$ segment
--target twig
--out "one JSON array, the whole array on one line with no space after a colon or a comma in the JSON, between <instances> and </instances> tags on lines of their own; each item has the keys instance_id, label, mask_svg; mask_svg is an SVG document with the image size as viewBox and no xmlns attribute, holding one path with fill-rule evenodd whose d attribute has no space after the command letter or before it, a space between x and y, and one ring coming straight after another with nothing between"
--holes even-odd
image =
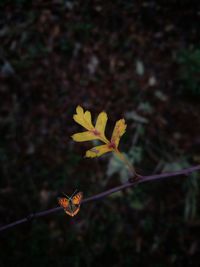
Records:
<instances>
[{"instance_id":1,"label":"twig","mask_svg":"<svg viewBox=\"0 0 200 267\"><path fill-rule=\"evenodd\" d=\"M193 172L200 170L200 165L199 165L192 167L174 172L163 173L161 174L146 176L140 176L139 179L135 180L130 179L129 181L122 185L115 187L103 192L88 198L83 199L82 204L92 201L98 200L103 198L111 194L124 189L127 188L131 187L144 182L152 181L160 179L164 179L166 178L173 177L181 175L185 175L186 176ZM34 219L45 216L52 213L62 210L62 207L57 207L48 210L36 213L33 213L22 219L6 225L1 227L0 228L0 232L26 222L31 221Z\"/></svg>"}]
</instances>

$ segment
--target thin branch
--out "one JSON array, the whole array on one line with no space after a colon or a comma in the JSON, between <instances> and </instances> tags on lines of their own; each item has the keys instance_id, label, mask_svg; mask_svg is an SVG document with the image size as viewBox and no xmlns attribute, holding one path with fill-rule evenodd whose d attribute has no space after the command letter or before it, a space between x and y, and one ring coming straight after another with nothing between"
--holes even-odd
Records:
<instances>
[{"instance_id":1,"label":"thin branch","mask_svg":"<svg viewBox=\"0 0 200 267\"><path fill-rule=\"evenodd\" d=\"M192 167L175 172L171 172L154 175L146 176L141 176L136 180L130 179L129 181L122 185L115 187L103 192L88 198L83 199L82 204L93 201L101 199L111 194L136 185L142 183L155 180L168 178L177 176L182 175L186 176L196 171L200 171L200 165ZM57 207L48 210L36 213L33 213L22 219L6 225L1 227L0 228L0 232L13 227L20 224L31 221L34 219L45 216L49 214L54 213L58 211L63 210L62 207Z\"/></svg>"}]
</instances>

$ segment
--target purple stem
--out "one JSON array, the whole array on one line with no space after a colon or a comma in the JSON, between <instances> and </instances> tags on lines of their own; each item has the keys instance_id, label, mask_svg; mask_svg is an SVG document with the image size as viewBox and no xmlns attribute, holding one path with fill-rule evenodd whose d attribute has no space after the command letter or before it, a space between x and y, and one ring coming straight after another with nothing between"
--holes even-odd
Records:
<instances>
[{"instance_id":1,"label":"purple stem","mask_svg":"<svg viewBox=\"0 0 200 267\"><path fill-rule=\"evenodd\" d=\"M103 192L88 198L83 199L82 204L85 203L101 199L113 193L136 185L141 183L160 179L164 179L169 177L173 177L181 175L185 175L186 176L193 172L200 170L200 165L199 165L192 167L178 171L165 173L147 176L139 176L138 180L127 182L125 184L115 187ZM20 224L30 221L36 218L45 216L52 213L62 210L62 207L57 207L48 210L36 213L31 214L26 217L22 219L6 225L1 227L0 228L0 232L13 227Z\"/></svg>"}]
</instances>

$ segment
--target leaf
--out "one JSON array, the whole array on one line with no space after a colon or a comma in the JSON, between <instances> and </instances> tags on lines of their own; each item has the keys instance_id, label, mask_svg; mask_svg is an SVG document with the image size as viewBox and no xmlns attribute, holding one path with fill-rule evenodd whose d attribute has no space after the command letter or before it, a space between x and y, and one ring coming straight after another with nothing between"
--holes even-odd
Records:
<instances>
[{"instance_id":1,"label":"leaf","mask_svg":"<svg viewBox=\"0 0 200 267\"><path fill-rule=\"evenodd\" d=\"M105 129L107 121L108 118L106 113L105 112L101 112L98 116L95 127L96 130L101 133L101 135L105 137Z\"/></svg>"},{"instance_id":2,"label":"leaf","mask_svg":"<svg viewBox=\"0 0 200 267\"><path fill-rule=\"evenodd\" d=\"M73 117L76 122L88 130L93 130L94 128L93 124L92 126L91 117L91 113L88 111L87 110L84 114L83 108L80 106L79 105L76 109L77 115L76 113Z\"/></svg>"},{"instance_id":3,"label":"leaf","mask_svg":"<svg viewBox=\"0 0 200 267\"><path fill-rule=\"evenodd\" d=\"M167 94L166 96L162 91L156 90L154 94L157 98L164 102L168 100Z\"/></svg>"},{"instance_id":4,"label":"leaf","mask_svg":"<svg viewBox=\"0 0 200 267\"><path fill-rule=\"evenodd\" d=\"M117 121L114 128L111 139L111 143L114 143L116 147L118 147L121 136L124 134L127 126L125 123L125 121L126 120L122 119L118 121Z\"/></svg>"},{"instance_id":5,"label":"leaf","mask_svg":"<svg viewBox=\"0 0 200 267\"><path fill-rule=\"evenodd\" d=\"M138 110L143 112L147 114L152 114L154 111L154 109L152 105L148 102L141 102L138 107Z\"/></svg>"},{"instance_id":6,"label":"leaf","mask_svg":"<svg viewBox=\"0 0 200 267\"><path fill-rule=\"evenodd\" d=\"M126 111L125 116L127 119L131 119L137 122L143 123L146 124L149 122L148 119L138 114L134 111L129 111L131 112L127 112Z\"/></svg>"},{"instance_id":7,"label":"leaf","mask_svg":"<svg viewBox=\"0 0 200 267\"><path fill-rule=\"evenodd\" d=\"M97 139L97 137L93 132L87 131L85 132L83 132L74 134L71 136L73 140L77 142L81 142L95 140Z\"/></svg>"},{"instance_id":8,"label":"leaf","mask_svg":"<svg viewBox=\"0 0 200 267\"><path fill-rule=\"evenodd\" d=\"M128 178L130 178L130 174L129 170L125 164L124 166L124 162L119 159L114 153L110 160L108 164L107 171L106 173L108 177L110 177L115 174L119 174L120 178L120 180L122 183L127 182ZM126 155L125 155L126 157L128 156ZM124 152L123 154L125 154Z\"/></svg>"},{"instance_id":9,"label":"leaf","mask_svg":"<svg viewBox=\"0 0 200 267\"><path fill-rule=\"evenodd\" d=\"M136 72L139 76L143 76L144 74L145 69L144 71L144 65L142 61L138 60L136 62Z\"/></svg>"},{"instance_id":10,"label":"leaf","mask_svg":"<svg viewBox=\"0 0 200 267\"><path fill-rule=\"evenodd\" d=\"M163 172L172 172L182 170L184 168L190 167L189 166L189 164L185 161L178 161L176 162L166 163L163 168L162 171Z\"/></svg>"},{"instance_id":11,"label":"leaf","mask_svg":"<svg viewBox=\"0 0 200 267\"><path fill-rule=\"evenodd\" d=\"M114 155L110 158L107 169L107 172L106 173L108 177L110 177L114 174L119 172L122 167L123 169L124 165L119 159L119 158Z\"/></svg>"},{"instance_id":12,"label":"leaf","mask_svg":"<svg viewBox=\"0 0 200 267\"><path fill-rule=\"evenodd\" d=\"M97 118L95 127L93 126L91 117L91 113L88 111L84 111L82 107L81 106L77 106L76 111L76 115L75 113L73 117L75 121L86 129L89 130L84 132L76 133L71 136L74 141L79 142L99 140L106 144L102 145L96 146L87 151L85 157L92 157L90 158L98 157L108 152L114 152L119 155L122 153L118 150L118 148L119 142L121 137L125 132L127 126L124 119L118 120L116 123L112 134L111 141L108 140L105 135L105 130L108 118L106 113L105 112L101 112L98 116Z\"/></svg>"},{"instance_id":13,"label":"leaf","mask_svg":"<svg viewBox=\"0 0 200 267\"><path fill-rule=\"evenodd\" d=\"M139 146L135 146L129 150L129 157L131 162L134 163L140 163L142 159L142 151L143 153L142 147Z\"/></svg>"},{"instance_id":14,"label":"leaf","mask_svg":"<svg viewBox=\"0 0 200 267\"><path fill-rule=\"evenodd\" d=\"M102 155L108 152L114 151L113 150L113 149L108 147L107 143L106 145L102 145L94 147L91 149L87 151L86 150L86 155L84 156L92 158L101 156Z\"/></svg>"}]
</instances>

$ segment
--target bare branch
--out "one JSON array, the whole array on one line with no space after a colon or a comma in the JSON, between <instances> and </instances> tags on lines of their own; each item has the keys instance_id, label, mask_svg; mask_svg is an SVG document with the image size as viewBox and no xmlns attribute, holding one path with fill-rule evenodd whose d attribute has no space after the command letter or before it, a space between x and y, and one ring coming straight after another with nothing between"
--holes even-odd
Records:
<instances>
[{"instance_id":1,"label":"bare branch","mask_svg":"<svg viewBox=\"0 0 200 267\"><path fill-rule=\"evenodd\" d=\"M93 201L102 199L103 198L111 194L136 185L145 182L168 178L182 175L186 176L196 171L200 171L200 165L199 165L192 167L174 172L163 173L161 174L146 176L139 176L139 179L135 180L131 179L126 183L122 185L115 187L103 192L88 198L83 199L82 204ZM26 217L22 219L6 225L1 227L0 228L0 232L13 227L20 224L31 221L34 219L45 216L52 213L62 210L62 208L61 207L57 207L48 210L36 213L31 214Z\"/></svg>"}]
</instances>

